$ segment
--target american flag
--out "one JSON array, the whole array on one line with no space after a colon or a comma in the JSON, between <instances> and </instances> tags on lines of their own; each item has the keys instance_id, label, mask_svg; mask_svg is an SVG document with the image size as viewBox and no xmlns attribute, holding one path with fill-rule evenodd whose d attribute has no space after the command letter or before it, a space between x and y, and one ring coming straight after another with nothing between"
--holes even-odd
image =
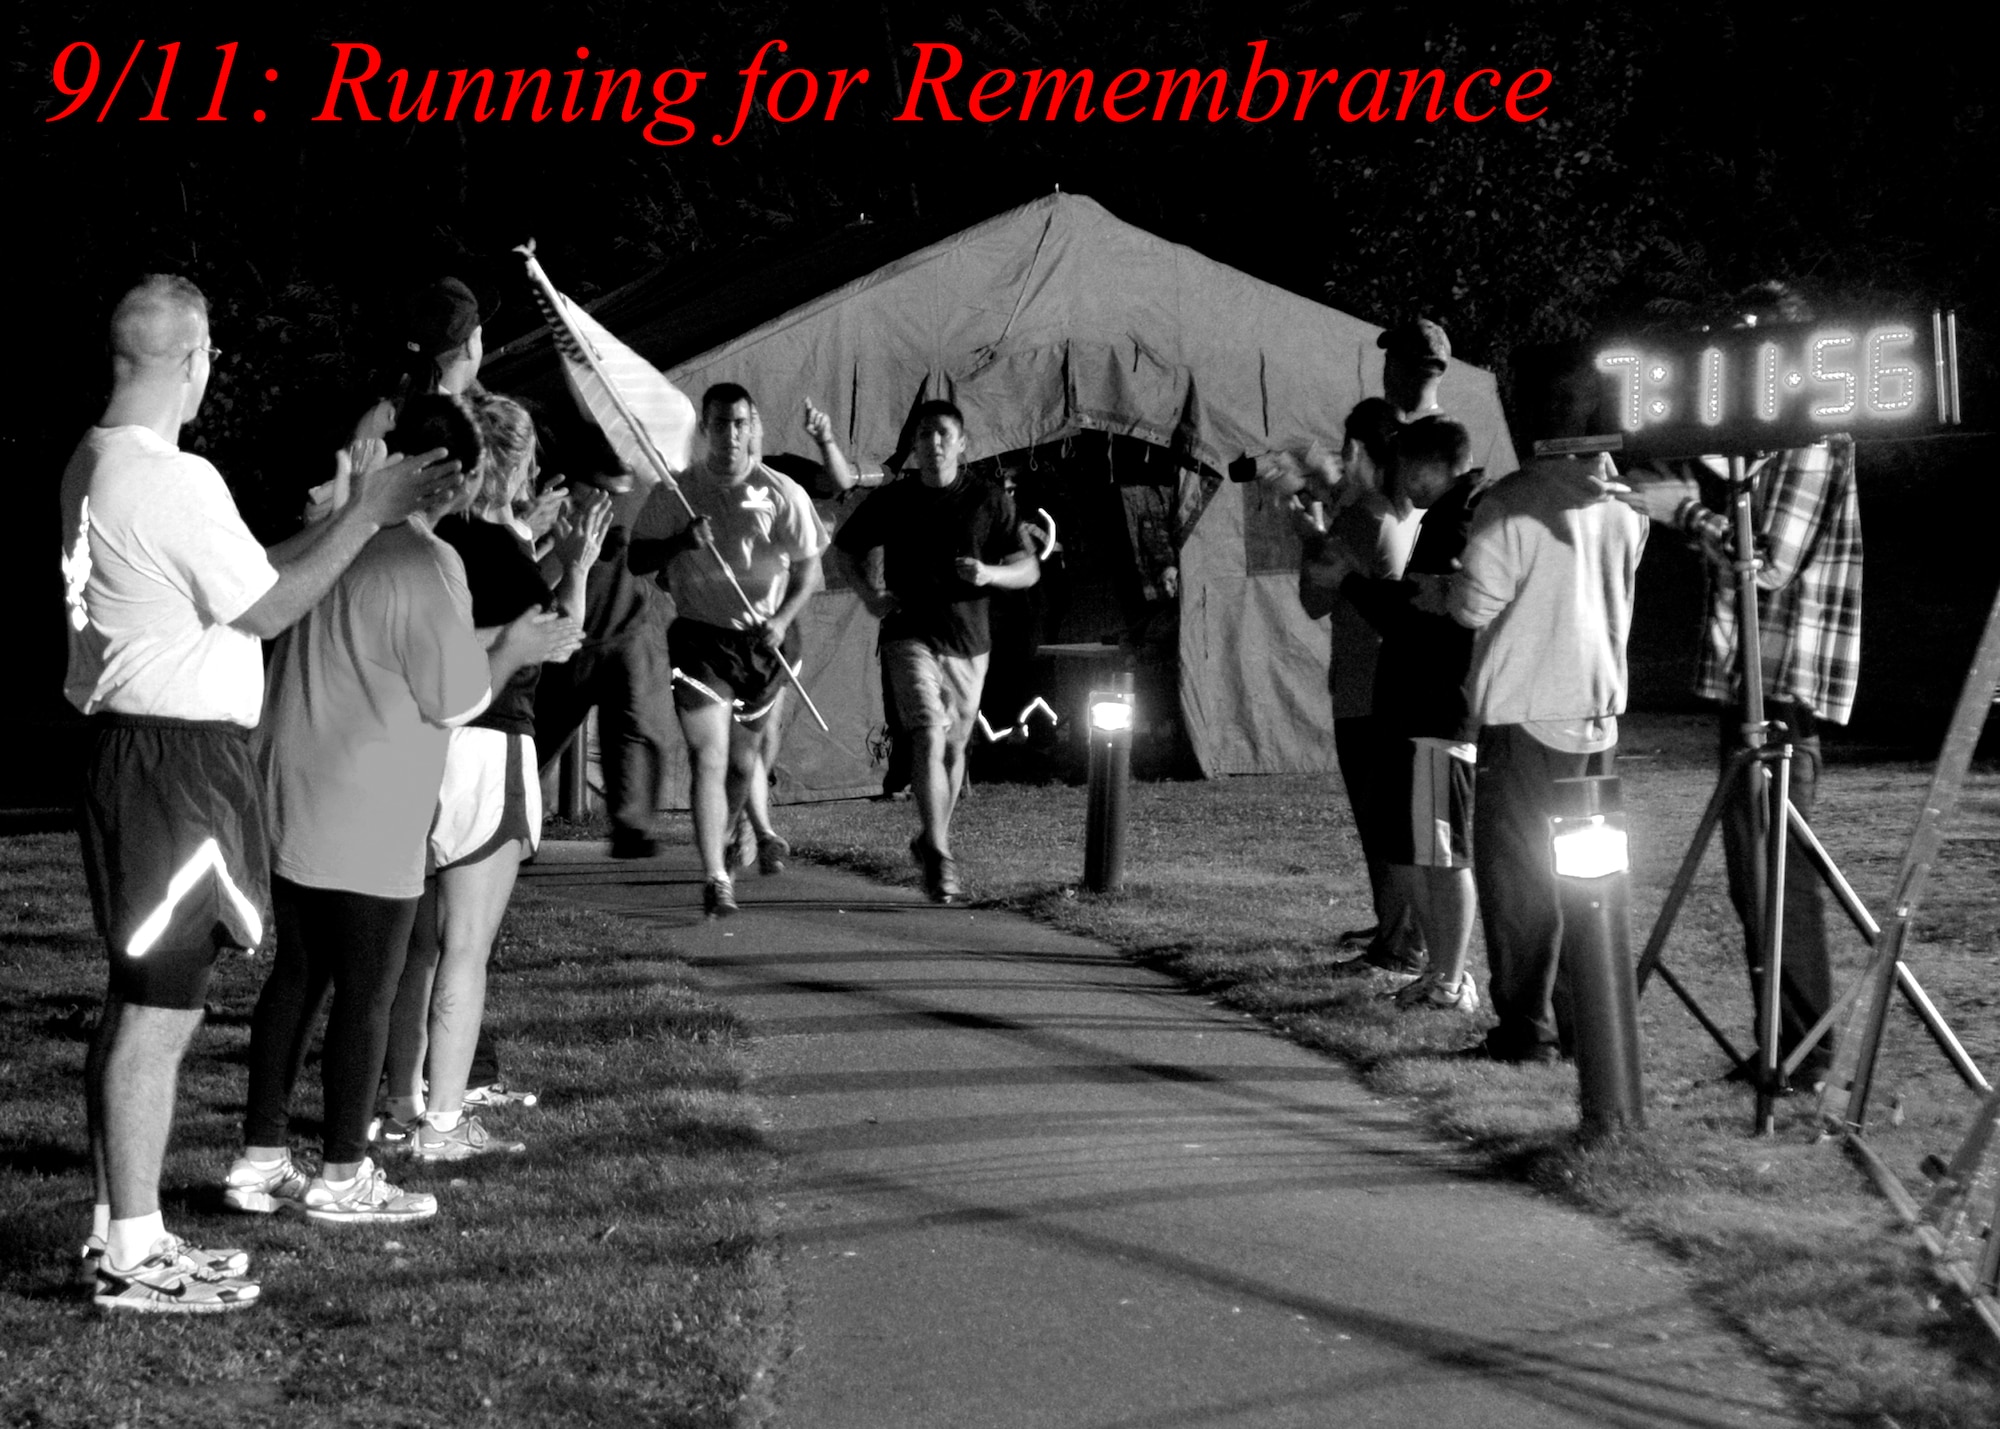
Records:
<instances>
[{"instance_id":1,"label":"american flag","mask_svg":"<svg viewBox=\"0 0 2000 1429\"><path fill-rule=\"evenodd\" d=\"M537 301L549 320L565 379L581 410L597 423L625 465L643 478L668 479L687 470L698 416L691 400L657 370L552 285L530 250L523 249Z\"/></svg>"}]
</instances>

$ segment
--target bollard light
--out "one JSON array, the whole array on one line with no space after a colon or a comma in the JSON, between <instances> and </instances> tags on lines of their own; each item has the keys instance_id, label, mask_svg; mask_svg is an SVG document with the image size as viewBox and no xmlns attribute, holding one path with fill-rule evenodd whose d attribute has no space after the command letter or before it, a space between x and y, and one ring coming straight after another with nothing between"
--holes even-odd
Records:
<instances>
[{"instance_id":1,"label":"bollard light","mask_svg":"<svg viewBox=\"0 0 2000 1429\"><path fill-rule=\"evenodd\" d=\"M1090 724L1093 731L1106 733L1129 732L1133 726L1134 708L1130 693L1106 694L1094 691L1089 697Z\"/></svg>"},{"instance_id":2,"label":"bollard light","mask_svg":"<svg viewBox=\"0 0 2000 1429\"><path fill-rule=\"evenodd\" d=\"M1571 817L1556 817L1551 820L1552 844L1555 872L1560 877L1592 879L1629 871L1628 843L1621 814L1591 814Z\"/></svg>"},{"instance_id":3,"label":"bollard light","mask_svg":"<svg viewBox=\"0 0 2000 1429\"><path fill-rule=\"evenodd\" d=\"M1119 676L1117 688L1090 692L1086 703L1090 738L1084 886L1093 892L1116 892L1122 887L1125 811L1129 781L1130 750L1135 718L1135 707L1130 673Z\"/></svg>"},{"instance_id":4,"label":"bollard light","mask_svg":"<svg viewBox=\"0 0 2000 1429\"><path fill-rule=\"evenodd\" d=\"M1630 953L1629 906L1629 851L1617 777L1601 776L1558 781L1558 802L1565 810L1550 819L1551 862L1562 918L1561 965L1569 993L1571 1034L1578 1071L1582 1131L1587 1137L1644 1126L1634 970Z\"/></svg>"}]
</instances>

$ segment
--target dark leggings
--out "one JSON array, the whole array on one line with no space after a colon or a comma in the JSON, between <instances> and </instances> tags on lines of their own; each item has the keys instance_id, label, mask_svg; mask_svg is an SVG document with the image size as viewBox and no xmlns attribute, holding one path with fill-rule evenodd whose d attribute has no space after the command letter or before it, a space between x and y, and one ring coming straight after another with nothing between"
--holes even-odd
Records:
<instances>
[{"instance_id":1,"label":"dark leggings","mask_svg":"<svg viewBox=\"0 0 2000 1429\"><path fill-rule=\"evenodd\" d=\"M353 892L310 888L275 877L272 884L276 921L276 961L256 1005L252 1027L245 1143L254 1147L287 1144L291 1098L322 998L330 984L333 990L322 1057L325 1162L337 1164L359 1162L367 1153L367 1134L384 1061L389 1017L419 900L381 898Z\"/></svg>"}]
</instances>

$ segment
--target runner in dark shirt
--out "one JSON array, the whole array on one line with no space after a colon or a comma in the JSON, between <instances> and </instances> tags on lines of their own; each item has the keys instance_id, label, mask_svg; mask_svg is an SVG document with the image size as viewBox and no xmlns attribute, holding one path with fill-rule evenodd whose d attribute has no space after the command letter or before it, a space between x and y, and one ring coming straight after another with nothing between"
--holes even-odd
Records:
<instances>
[{"instance_id":1,"label":"runner in dark shirt","mask_svg":"<svg viewBox=\"0 0 2000 1429\"><path fill-rule=\"evenodd\" d=\"M875 491L840 528L834 543L856 589L881 622L882 660L898 716L913 737L913 787L923 827L911 847L924 872L925 891L936 902L958 899L960 887L949 841L949 823L962 785L965 753L984 683L991 643L987 606L989 588L1025 589L1039 580L1039 561L1022 546L1010 496L968 473L961 464L967 446L962 413L950 402L930 401L918 407L914 420L919 473ZM877 586L867 570L867 554L878 546L884 552L882 584Z\"/></svg>"}]
</instances>

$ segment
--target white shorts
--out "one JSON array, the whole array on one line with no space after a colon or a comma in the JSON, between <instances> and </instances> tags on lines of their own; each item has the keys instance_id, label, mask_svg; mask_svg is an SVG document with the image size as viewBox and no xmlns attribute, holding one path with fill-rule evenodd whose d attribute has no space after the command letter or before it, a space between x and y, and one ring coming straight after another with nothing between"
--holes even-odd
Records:
<instances>
[{"instance_id":1,"label":"white shorts","mask_svg":"<svg viewBox=\"0 0 2000 1429\"><path fill-rule=\"evenodd\" d=\"M541 791L532 736L476 727L452 728L443 778L429 841L432 869L437 870L483 861L507 844L525 839L529 854L539 845L542 818Z\"/></svg>"}]
</instances>

